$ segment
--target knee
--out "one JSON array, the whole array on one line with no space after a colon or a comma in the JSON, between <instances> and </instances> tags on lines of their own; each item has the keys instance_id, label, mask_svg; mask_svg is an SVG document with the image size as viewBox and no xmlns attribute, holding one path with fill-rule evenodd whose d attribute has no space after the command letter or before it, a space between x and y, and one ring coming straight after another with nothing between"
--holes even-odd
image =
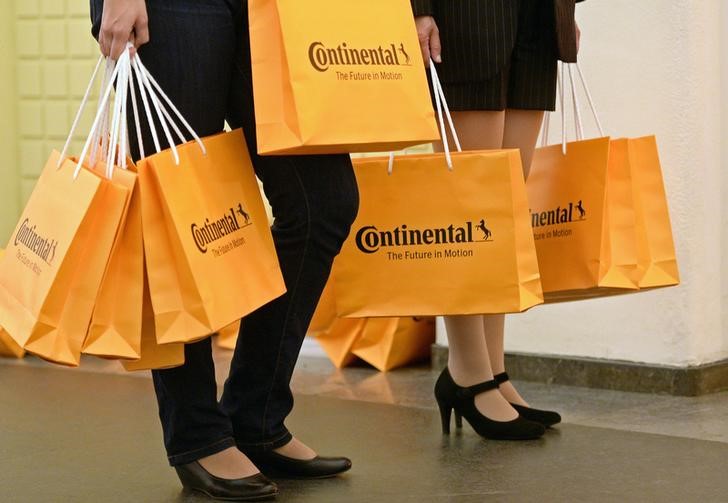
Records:
<instances>
[{"instance_id":1,"label":"knee","mask_svg":"<svg viewBox=\"0 0 728 503\"><path fill-rule=\"evenodd\" d=\"M280 238L298 241L308 241L334 255L338 252L349 233L352 224L356 218L359 206L359 194L356 180L351 162L348 156L338 155L336 156L302 156L293 162L273 164L268 172L261 169L264 186L269 197L275 219L274 230ZM283 184L284 178L288 183Z\"/></svg>"}]
</instances>

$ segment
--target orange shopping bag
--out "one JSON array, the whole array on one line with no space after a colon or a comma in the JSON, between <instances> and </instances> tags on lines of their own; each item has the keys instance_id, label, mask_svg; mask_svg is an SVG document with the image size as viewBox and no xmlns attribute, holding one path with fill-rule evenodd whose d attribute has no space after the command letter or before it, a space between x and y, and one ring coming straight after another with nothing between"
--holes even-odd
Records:
<instances>
[{"instance_id":1,"label":"orange shopping bag","mask_svg":"<svg viewBox=\"0 0 728 503\"><path fill-rule=\"evenodd\" d=\"M172 148L148 157L138 163L141 191L144 243L152 304L154 309L158 343L189 342L201 339L230 324L284 293L285 289L262 200L241 129L203 139L205 152L194 141L176 147L180 162L176 164Z\"/></svg>"},{"instance_id":2,"label":"orange shopping bag","mask_svg":"<svg viewBox=\"0 0 728 503\"><path fill-rule=\"evenodd\" d=\"M78 178L74 180L75 163L67 159L58 167L59 152L52 152L14 232L6 254L0 263L0 324L21 347L50 361L68 365L78 365L82 345L91 316L96 297L128 196L128 190L85 169L79 171Z\"/></svg>"},{"instance_id":3,"label":"orange shopping bag","mask_svg":"<svg viewBox=\"0 0 728 503\"><path fill-rule=\"evenodd\" d=\"M606 137L568 143L565 155L560 144L536 149L527 183L532 223L545 299L551 301L573 300L638 290L636 218L634 211L631 175L626 139L612 140Z\"/></svg>"},{"instance_id":4,"label":"orange shopping bag","mask_svg":"<svg viewBox=\"0 0 728 503\"><path fill-rule=\"evenodd\" d=\"M668 207L655 136L645 137L627 140L632 179L637 232L638 274L640 288L650 288L677 285L680 281Z\"/></svg>"},{"instance_id":5,"label":"orange shopping bag","mask_svg":"<svg viewBox=\"0 0 728 503\"><path fill-rule=\"evenodd\" d=\"M283 154L343 153L394 150L439 139L411 8L409 0L371 0L354 4L337 0L250 0L248 4L258 150L260 154Z\"/></svg>"},{"instance_id":6,"label":"orange shopping bag","mask_svg":"<svg viewBox=\"0 0 728 503\"><path fill-rule=\"evenodd\" d=\"M234 350L236 345L241 323L240 319L218 331L217 336L217 345L223 349Z\"/></svg>"},{"instance_id":7,"label":"orange shopping bag","mask_svg":"<svg viewBox=\"0 0 728 503\"><path fill-rule=\"evenodd\" d=\"M121 362L126 371L133 371L170 368L179 366L185 363L184 343L172 344L159 344L156 338L154 313L151 302L149 286L145 269L143 276L142 330L140 341L140 358L131 361L123 359Z\"/></svg>"},{"instance_id":8,"label":"orange shopping bag","mask_svg":"<svg viewBox=\"0 0 728 503\"><path fill-rule=\"evenodd\" d=\"M143 287L144 279L144 256L142 236L141 207L136 172L115 169L114 180L128 188L131 194L130 201L117 237L97 298L91 323L82 349L83 353L108 358L139 359L141 349Z\"/></svg>"},{"instance_id":9,"label":"orange shopping bag","mask_svg":"<svg viewBox=\"0 0 728 503\"><path fill-rule=\"evenodd\" d=\"M381 371L388 371L407 364L425 359L429 357L432 345L435 341L435 329L434 318L418 318L404 317L402 318L372 318L367 320L361 335L353 345L352 353Z\"/></svg>"},{"instance_id":10,"label":"orange shopping bag","mask_svg":"<svg viewBox=\"0 0 728 503\"><path fill-rule=\"evenodd\" d=\"M347 366L355 360L356 356L352 353L352 349L355 343L361 335L367 321L366 319L337 318L326 331L316 334L316 339L332 362L338 369Z\"/></svg>"},{"instance_id":11,"label":"orange shopping bag","mask_svg":"<svg viewBox=\"0 0 728 503\"><path fill-rule=\"evenodd\" d=\"M0 357L4 357L21 358L25 356L25 350L16 343L5 330L0 327Z\"/></svg>"},{"instance_id":12,"label":"orange shopping bag","mask_svg":"<svg viewBox=\"0 0 728 503\"><path fill-rule=\"evenodd\" d=\"M513 150L453 153L451 171L447 169L445 156L441 154L406 155L395 159L392 175L388 174L386 158L355 159L354 166L361 195L361 206L350 235L334 265L334 274L337 310L340 316L371 317L420 316L520 312L542 302L542 295L519 154Z\"/></svg>"}]
</instances>

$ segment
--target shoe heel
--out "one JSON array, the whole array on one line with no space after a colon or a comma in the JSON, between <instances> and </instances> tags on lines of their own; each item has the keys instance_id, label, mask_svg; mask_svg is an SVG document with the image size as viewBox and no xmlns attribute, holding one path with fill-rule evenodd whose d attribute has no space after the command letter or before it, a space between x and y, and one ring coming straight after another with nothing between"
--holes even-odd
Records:
<instances>
[{"instance_id":1,"label":"shoe heel","mask_svg":"<svg viewBox=\"0 0 728 503\"><path fill-rule=\"evenodd\" d=\"M455 411L455 421L456 427L457 429L461 429L463 426L462 416L456 409Z\"/></svg>"},{"instance_id":2,"label":"shoe heel","mask_svg":"<svg viewBox=\"0 0 728 503\"><path fill-rule=\"evenodd\" d=\"M442 428L442 434L450 434L450 423L451 419L452 407L443 403L439 402L438 401L438 405L440 412Z\"/></svg>"}]
</instances>

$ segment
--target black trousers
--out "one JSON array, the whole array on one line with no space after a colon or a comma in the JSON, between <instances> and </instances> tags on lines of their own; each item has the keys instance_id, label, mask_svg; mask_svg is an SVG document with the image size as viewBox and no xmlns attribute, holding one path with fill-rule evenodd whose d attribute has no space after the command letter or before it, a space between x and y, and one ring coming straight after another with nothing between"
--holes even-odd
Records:
<instances>
[{"instance_id":1,"label":"black trousers","mask_svg":"<svg viewBox=\"0 0 728 503\"><path fill-rule=\"evenodd\" d=\"M210 339L187 345L185 350L186 362L182 367L152 372L169 460L172 465L184 464L236 445L243 451L269 450L286 444L291 438L284 421L294 406L289 384L305 333L329 274L332 263L348 233L358 208L358 192L349 155L260 157L256 153L256 139L248 32L247 1L233 0L147 0L151 41L138 51L144 63L200 136L221 132L225 119L232 128L243 128L255 169L273 209L274 221L272 232L287 290L286 294L244 318L222 397L218 403ZM104 0L91 0L94 36L98 34ZM151 139L145 136L145 151L153 151Z\"/></svg>"}]
</instances>

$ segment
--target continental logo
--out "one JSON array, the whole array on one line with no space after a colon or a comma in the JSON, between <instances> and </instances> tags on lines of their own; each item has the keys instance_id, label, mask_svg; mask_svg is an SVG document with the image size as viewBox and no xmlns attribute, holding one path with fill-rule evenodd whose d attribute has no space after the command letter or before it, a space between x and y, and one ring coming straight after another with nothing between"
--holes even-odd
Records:
<instances>
[{"instance_id":1,"label":"continental logo","mask_svg":"<svg viewBox=\"0 0 728 503\"><path fill-rule=\"evenodd\" d=\"M326 72L332 67L355 66L411 66L412 62L409 51L403 43L393 43L383 46L381 45L375 48L354 48L343 42L334 48L328 47L323 42L314 42L309 45L308 53L310 62L314 69L320 72Z\"/></svg>"},{"instance_id":2,"label":"continental logo","mask_svg":"<svg viewBox=\"0 0 728 503\"><path fill-rule=\"evenodd\" d=\"M191 228L191 233L196 246L201 253L207 253L209 246L226 237L233 235L245 227L252 224L250 215L245 210L241 202L237 207L232 207L221 217L212 221L207 217L203 224L192 223Z\"/></svg>"},{"instance_id":3,"label":"continental logo","mask_svg":"<svg viewBox=\"0 0 728 503\"><path fill-rule=\"evenodd\" d=\"M585 220L586 218L586 211L583 205L583 201L579 199L578 203L570 203L566 206L560 206L554 209L540 212L534 212L530 210L532 227L535 228L555 225Z\"/></svg>"},{"instance_id":4,"label":"continental logo","mask_svg":"<svg viewBox=\"0 0 728 503\"><path fill-rule=\"evenodd\" d=\"M22 245L50 266L55 258L58 242L54 239L42 236L36 229L36 225L31 225L31 221L27 218L22 222L18 231L15 236L14 242L15 246Z\"/></svg>"},{"instance_id":5,"label":"continental logo","mask_svg":"<svg viewBox=\"0 0 728 503\"><path fill-rule=\"evenodd\" d=\"M451 245L493 241L493 235L486 223L484 218L477 222L467 222L460 226L454 224L447 227L418 229L409 227L405 224L390 230L381 230L374 226L365 226L359 229L355 236L355 242L357 247L361 252L369 254L375 253L384 248L393 248L420 245Z\"/></svg>"}]
</instances>

